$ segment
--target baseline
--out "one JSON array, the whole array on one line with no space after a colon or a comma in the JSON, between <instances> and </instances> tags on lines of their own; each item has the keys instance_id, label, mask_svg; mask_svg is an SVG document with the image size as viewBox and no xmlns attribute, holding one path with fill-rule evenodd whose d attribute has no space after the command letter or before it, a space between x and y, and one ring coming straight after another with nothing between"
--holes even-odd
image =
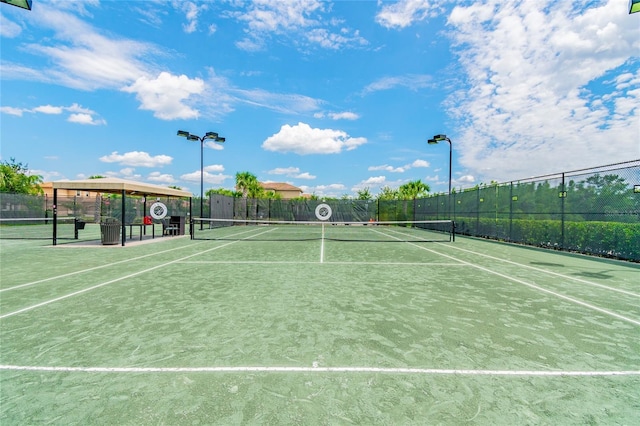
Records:
<instances>
[{"instance_id":1,"label":"baseline","mask_svg":"<svg viewBox=\"0 0 640 426\"><path fill-rule=\"evenodd\" d=\"M270 373L374 373L397 374L446 375L491 376L518 376L541 377L565 377L569 376L577 377L628 376L640 376L640 370L596 371L523 370L490 370L456 369L412 368L372 367L322 367L318 366L304 367L250 366L222 367L75 367L0 365L0 370L13 371L62 372L99 373L183 373L187 372L194 373L228 373L232 372L243 373L265 372Z\"/></svg>"}]
</instances>

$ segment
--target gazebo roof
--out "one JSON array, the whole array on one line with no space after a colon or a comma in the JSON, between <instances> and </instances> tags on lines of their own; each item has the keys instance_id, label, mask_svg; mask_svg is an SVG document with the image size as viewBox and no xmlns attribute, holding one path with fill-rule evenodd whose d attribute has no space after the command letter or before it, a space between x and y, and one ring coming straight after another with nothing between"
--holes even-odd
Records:
<instances>
[{"instance_id":1,"label":"gazebo roof","mask_svg":"<svg viewBox=\"0 0 640 426\"><path fill-rule=\"evenodd\" d=\"M191 193L186 191L135 181L109 177L105 178L76 180L63 180L51 182L54 189L61 189L121 194L123 190L128 195L159 196L167 196L184 198L192 197Z\"/></svg>"}]
</instances>

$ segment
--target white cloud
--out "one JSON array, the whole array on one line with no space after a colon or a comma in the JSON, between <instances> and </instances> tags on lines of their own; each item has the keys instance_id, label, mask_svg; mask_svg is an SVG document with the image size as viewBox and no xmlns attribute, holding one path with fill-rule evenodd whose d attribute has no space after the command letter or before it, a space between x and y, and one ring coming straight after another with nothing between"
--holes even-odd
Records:
<instances>
[{"instance_id":1,"label":"white cloud","mask_svg":"<svg viewBox=\"0 0 640 426\"><path fill-rule=\"evenodd\" d=\"M426 162L428 161L418 159L411 163L411 167L416 168L426 168L430 166L429 162Z\"/></svg>"},{"instance_id":2,"label":"white cloud","mask_svg":"<svg viewBox=\"0 0 640 426\"><path fill-rule=\"evenodd\" d=\"M233 178L231 176L220 173L214 174L206 171L202 174L202 178L205 183L215 185L219 185L223 183L227 179ZM180 179L190 182L200 182L201 176L200 170L190 173L181 175Z\"/></svg>"},{"instance_id":3,"label":"white cloud","mask_svg":"<svg viewBox=\"0 0 640 426\"><path fill-rule=\"evenodd\" d=\"M487 1L466 6L456 6L449 17L450 31L462 67L460 84L464 88L450 97L446 105L451 116L459 119L462 131L453 138L453 148L461 163L482 181L510 179L514 176L537 176L561 170L569 170L628 160L640 154L640 134L637 129L640 116L640 79L637 72L637 53L640 49L640 27L625 12L619 1L609 0L596 7L584 5L582 10L575 11L573 3L544 1L524 2Z\"/></svg>"},{"instance_id":4,"label":"white cloud","mask_svg":"<svg viewBox=\"0 0 640 426\"><path fill-rule=\"evenodd\" d=\"M428 88L432 82L432 78L430 75L416 74L408 74L410 75L398 76L389 76L381 78L365 87L362 94L367 94L379 91L394 89L398 87L405 88L415 91L419 89Z\"/></svg>"},{"instance_id":5,"label":"white cloud","mask_svg":"<svg viewBox=\"0 0 640 426\"><path fill-rule=\"evenodd\" d=\"M323 102L317 99L302 95L294 94L284 94L269 92L265 90L259 89L248 90L235 88L237 89L230 89L230 92L235 94L238 100L247 104L262 107L289 114L297 114L317 110Z\"/></svg>"},{"instance_id":6,"label":"white cloud","mask_svg":"<svg viewBox=\"0 0 640 426\"><path fill-rule=\"evenodd\" d=\"M109 39L83 20L59 7L65 2L59 2L54 6L41 2L28 15L41 26L50 29L54 32L54 36L25 45L26 52L44 56L50 65L43 70L29 70L29 78L49 83L53 83L86 90L101 88L116 88L145 74L143 59L157 50L153 45L125 39ZM5 69L3 66L3 78L25 78L24 74L16 74L21 70L12 67Z\"/></svg>"},{"instance_id":7,"label":"white cloud","mask_svg":"<svg viewBox=\"0 0 640 426\"><path fill-rule=\"evenodd\" d=\"M311 180L316 179L316 176L311 174L307 172L303 172L305 173L301 173L294 176L295 178L300 179Z\"/></svg>"},{"instance_id":8,"label":"white cloud","mask_svg":"<svg viewBox=\"0 0 640 426\"><path fill-rule=\"evenodd\" d=\"M12 107L5 106L1 106L3 107L0 107L0 112L16 116L22 116L24 111L24 109Z\"/></svg>"},{"instance_id":9,"label":"white cloud","mask_svg":"<svg viewBox=\"0 0 640 426\"><path fill-rule=\"evenodd\" d=\"M340 197L346 191L346 186L342 184L336 183L337 184L332 184L312 186L302 185L298 186L303 190L304 193L310 194L314 194L320 197Z\"/></svg>"},{"instance_id":10,"label":"white cloud","mask_svg":"<svg viewBox=\"0 0 640 426\"><path fill-rule=\"evenodd\" d=\"M286 175L284 176L300 179L311 180L316 178L316 176L309 174L311 173L305 172L301 173L299 167L288 167L286 168L276 168L271 170L267 172L268 174L281 175Z\"/></svg>"},{"instance_id":11,"label":"white cloud","mask_svg":"<svg viewBox=\"0 0 640 426\"><path fill-rule=\"evenodd\" d=\"M412 168L424 168L429 167L429 163L424 160L417 159L411 163L396 167L385 164L386 165L372 166L368 167L368 171L385 171L393 173L403 173L407 171Z\"/></svg>"},{"instance_id":12,"label":"white cloud","mask_svg":"<svg viewBox=\"0 0 640 426\"><path fill-rule=\"evenodd\" d=\"M95 125L106 125L106 120L94 117L98 113L74 103L70 106L60 106L44 105L29 109L9 107L4 107L0 108L1 112L12 115L21 116L26 112L31 113L39 113L51 115L60 115L66 112L74 112L68 116L67 121L73 123Z\"/></svg>"},{"instance_id":13,"label":"white cloud","mask_svg":"<svg viewBox=\"0 0 640 426\"><path fill-rule=\"evenodd\" d=\"M283 175L291 175L296 174L300 172L300 169L296 167L288 167L286 168L276 168L271 170L267 172L268 174Z\"/></svg>"},{"instance_id":14,"label":"white cloud","mask_svg":"<svg viewBox=\"0 0 640 426\"><path fill-rule=\"evenodd\" d=\"M75 113L77 114L72 114L68 117L68 121L74 123L80 124L95 125L105 125L106 121L102 119L95 119L92 115L84 113Z\"/></svg>"},{"instance_id":15,"label":"white cloud","mask_svg":"<svg viewBox=\"0 0 640 426\"><path fill-rule=\"evenodd\" d=\"M107 177L113 177L122 178L130 180L134 180L139 181L143 177L139 174L135 173L135 169L131 168L125 168L118 171L108 171L103 174Z\"/></svg>"},{"instance_id":16,"label":"white cloud","mask_svg":"<svg viewBox=\"0 0 640 426\"><path fill-rule=\"evenodd\" d=\"M323 15L326 9L332 9L323 2L316 0L298 0L282 1L256 0L250 5L249 9L243 12L229 13L247 26L244 30L247 36L235 44L238 48L249 51L263 50L272 35L278 35L280 41L288 38L293 45L304 50L314 46L335 50L347 47L356 47L368 45L368 41L360 35L359 31L344 27L340 19L328 19Z\"/></svg>"},{"instance_id":17,"label":"white cloud","mask_svg":"<svg viewBox=\"0 0 640 426\"><path fill-rule=\"evenodd\" d=\"M262 89L245 90L234 87L211 71L211 75L205 80L184 75L175 75L158 67L159 59L174 53L158 45L103 34L102 30L66 10L72 10L77 14L91 15L86 9L99 6L99 2L85 1L72 7L63 7L64 2L57 2L55 7L43 2L28 15L42 28L52 32L52 36L24 46L24 52L43 57L46 65L36 69L33 65L24 65L6 62L2 63L2 80L27 80L59 85L83 90L116 89L135 94L141 109L153 111L155 117L166 120L214 117L231 112L235 103L245 103L290 114L318 110L322 101L302 95L273 93ZM269 28L271 19L276 20L271 24L283 31L304 28L307 23L321 24L321 20L312 19L304 15L322 7L322 2L299 1L294 3L265 1L255 3L250 9L255 16L245 22L258 22L264 17L264 28ZM197 21L202 11L211 6L205 3L197 5L193 2L175 2L174 6L184 11L188 23L185 30L196 29ZM159 26L162 12L141 11L139 16L148 24ZM2 109L4 113L16 115L21 113L17 110ZM226 17L240 17L229 12ZM93 123L101 122L94 117Z\"/></svg>"},{"instance_id":18,"label":"white cloud","mask_svg":"<svg viewBox=\"0 0 640 426\"><path fill-rule=\"evenodd\" d=\"M158 172L153 172L148 175L147 180L151 182L155 182L161 184L165 184L170 185L175 183L176 181L172 175L170 174L165 174Z\"/></svg>"},{"instance_id":19,"label":"white cloud","mask_svg":"<svg viewBox=\"0 0 640 426\"><path fill-rule=\"evenodd\" d=\"M385 183L386 181L386 177L384 176L377 176L375 177L371 177L363 181L362 180L362 184L367 185L380 185Z\"/></svg>"},{"instance_id":20,"label":"white cloud","mask_svg":"<svg viewBox=\"0 0 640 426\"><path fill-rule=\"evenodd\" d=\"M38 112L46 114L61 114L64 110L64 108L59 106L45 105L44 106L40 106L33 109L33 112Z\"/></svg>"},{"instance_id":21,"label":"white cloud","mask_svg":"<svg viewBox=\"0 0 640 426\"><path fill-rule=\"evenodd\" d=\"M460 184L466 186L468 186L468 184L472 184L476 181L475 180L474 176L470 175L462 175L454 180L455 184Z\"/></svg>"},{"instance_id":22,"label":"white cloud","mask_svg":"<svg viewBox=\"0 0 640 426\"><path fill-rule=\"evenodd\" d=\"M379 166L372 166L368 167L369 172L370 171L385 171L393 173L402 173L406 171L406 167L394 167L387 165L381 165Z\"/></svg>"},{"instance_id":23,"label":"white cloud","mask_svg":"<svg viewBox=\"0 0 640 426\"><path fill-rule=\"evenodd\" d=\"M184 104L184 101L188 99L191 95L201 94L205 88L204 82L200 79L191 79L184 75L176 76L166 72L161 72L155 80L147 77L139 77L136 82L122 89L123 91L136 94L137 99L141 102L140 109L154 111L154 115L158 118L167 120L180 119L189 119L198 118L199 114L198 111Z\"/></svg>"},{"instance_id":24,"label":"white cloud","mask_svg":"<svg viewBox=\"0 0 640 426\"><path fill-rule=\"evenodd\" d=\"M325 49L339 50L345 47L352 46L364 46L369 43L355 31L350 34L344 33L338 33L332 32L324 28L317 28L307 32L306 35L307 40L313 44L316 44Z\"/></svg>"},{"instance_id":25,"label":"white cloud","mask_svg":"<svg viewBox=\"0 0 640 426\"><path fill-rule=\"evenodd\" d=\"M8 19L4 14L0 14L0 37L15 38L19 36L22 32L22 27L16 23Z\"/></svg>"},{"instance_id":26,"label":"white cloud","mask_svg":"<svg viewBox=\"0 0 640 426\"><path fill-rule=\"evenodd\" d=\"M366 138L352 138L346 132L338 130L311 128L307 123L299 123L293 126L287 125L283 125L279 132L266 139L262 145L263 149L269 151L284 152L293 152L301 155L314 154L333 154L342 152L344 150L352 150L367 142Z\"/></svg>"},{"instance_id":27,"label":"white cloud","mask_svg":"<svg viewBox=\"0 0 640 426\"><path fill-rule=\"evenodd\" d=\"M189 34L194 32L197 30L198 22L198 17L201 11L206 11L208 7L207 7L206 3L199 6L193 2L187 1L180 5L182 10L185 14L187 20L187 24L183 24L183 30Z\"/></svg>"},{"instance_id":28,"label":"white cloud","mask_svg":"<svg viewBox=\"0 0 640 426\"><path fill-rule=\"evenodd\" d=\"M360 118L361 117L357 114L352 112L342 112L338 113L329 113L328 115L331 119L336 120L356 120Z\"/></svg>"},{"instance_id":29,"label":"white cloud","mask_svg":"<svg viewBox=\"0 0 640 426\"><path fill-rule=\"evenodd\" d=\"M414 22L426 19L430 11L435 8L430 0L402 0L392 3L383 3L382 7L376 16L376 22L387 28L404 28L410 25Z\"/></svg>"},{"instance_id":30,"label":"white cloud","mask_svg":"<svg viewBox=\"0 0 640 426\"><path fill-rule=\"evenodd\" d=\"M220 142L206 141L204 144L205 147L215 150L224 150L224 148L223 143Z\"/></svg>"},{"instance_id":31,"label":"white cloud","mask_svg":"<svg viewBox=\"0 0 640 426\"><path fill-rule=\"evenodd\" d=\"M223 172L225 169L223 165L215 164L216 165L212 165L204 166L204 171L207 172Z\"/></svg>"},{"instance_id":32,"label":"white cloud","mask_svg":"<svg viewBox=\"0 0 640 426\"><path fill-rule=\"evenodd\" d=\"M119 155L117 151L109 155L98 158L100 161L110 163L117 163L137 167L159 167L171 164L173 158L166 155L158 155L153 157L146 152L133 151Z\"/></svg>"}]
</instances>

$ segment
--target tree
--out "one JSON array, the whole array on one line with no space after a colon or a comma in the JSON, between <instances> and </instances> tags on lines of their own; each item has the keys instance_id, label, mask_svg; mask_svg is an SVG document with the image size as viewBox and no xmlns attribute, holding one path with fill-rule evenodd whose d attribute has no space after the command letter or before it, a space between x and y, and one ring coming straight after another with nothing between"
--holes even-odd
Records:
<instances>
[{"instance_id":1,"label":"tree","mask_svg":"<svg viewBox=\"0 0 640 426\"><path fill-rule=\"evenodd\" d=\"M372 196L368 187L365 188L357 191L357 200L371 200L372 198Z\"/></svg>"},{"instance_id":2,"label":"tree","mask_svg":"<svg viewBox=\"0 0 640 426\"><path fill-rule=\"evenodd\" d=\"M260 186L256 176L249 172L237 172L236 175L236 190L242 194L242 198L246 198L250 196L253 198L258 198L254 195L260 194L264 189Z\"/></svg>"},{"instance_id":3,"label":"tree","mask_svg":"<svg viewBox=\"0 0 640 426\"><path fill-rule=\"evenodd\" d=\"M11 157L10 161L2 161L0 164L0 192L30 194L39 195L44 193L40 185L43 180L40 175L30 174L28 169L28 165L21 163L16 163L15 159Z\"/></svg>"},{"instance_id":4,"label":"tree","mask_svg":"<svg viewBox=\"0 0 640 426\"><path fill-rule=\"evenodd\" d=\"M397 189L393 189L388 186L385 186L380 189L382 191L381 192L377 194L376 198L379 200L395 200L399 198L399 194Z\"/></svg>"},{"instance_id":5,"label":"tree","mask_svg":"<svg viewBox=\"0 0 640 426\"><path fill-rule=\"evenodd\" d=\"M230 196L232 197L241 196L241 194L237 192L222 188L217 188L219 189L210 189L205 192L206 197L210 197L215 194Z\"/></svg>"},{"instance_id":6,"label":"tree","mask_svg":"<svg viewBox=\"0 0 640 426\"><path fill-rule=\"evenodd\" d=\"M419 178L418 180L407 182L409 183L404 184L399 187L399 192L400 198L406 200L410 200L418 198L425 195L429 192L430 188L427 184L423 183Z\"/></svg>"}]
</instances>

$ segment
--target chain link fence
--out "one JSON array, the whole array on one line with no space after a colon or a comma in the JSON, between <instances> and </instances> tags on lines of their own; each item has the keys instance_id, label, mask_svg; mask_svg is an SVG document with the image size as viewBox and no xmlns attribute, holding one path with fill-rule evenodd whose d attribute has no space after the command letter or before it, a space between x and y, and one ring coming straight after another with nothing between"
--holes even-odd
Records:
<instances>
[{"instance_id":1,"label":"chain link fence","mask_svg":"<svg viewBox=\"0 0 640 426\"><path fill-rule=\"evenodd\" d=\"M447 194L437 194L416 200L330 200L334 221L408 221L454 219L459 234L640 262L640 159L622 163L507 182L482 185ZM246 199L215 195L204 203L204 217L235 219L298 220L315 220L315 209L323 200L294 200ZM101 222L108 218L121 219L122 201L119 195L94 195L90 196L58 197L58 216L79 218L87 222ZM53 197L0 193L0 219L25 218L52 218ZM126 197L126 223L141 222L151 202L160 201L166 204L170 215L189 216L189 201L167 197L146 200L142 197ZM200 199L194 197L192 206L199 211Z\"/></svg>"}]
</instances>

